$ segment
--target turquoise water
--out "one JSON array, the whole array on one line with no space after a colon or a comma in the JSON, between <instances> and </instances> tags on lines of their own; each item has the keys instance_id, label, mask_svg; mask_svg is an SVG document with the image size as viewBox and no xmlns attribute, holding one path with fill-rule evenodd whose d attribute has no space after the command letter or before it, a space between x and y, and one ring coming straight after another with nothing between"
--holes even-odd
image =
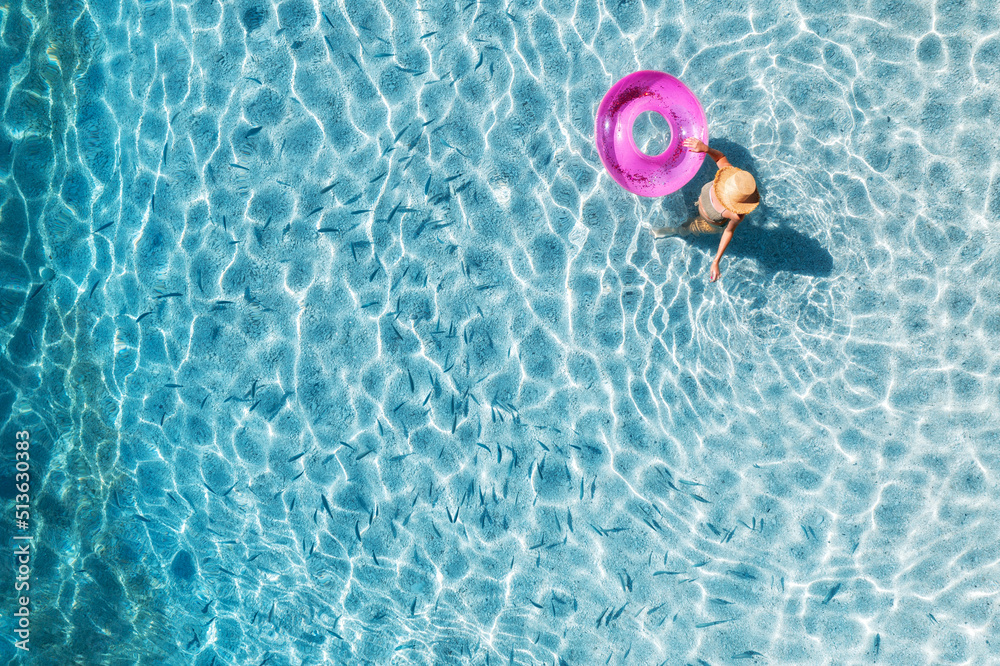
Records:
<instances>
[{"instance_id":1,"label":"turquoise water","mask_svg":"<svg viewBox=\"0 0 1000 666\"><path fill-rule=\"evenodd\" d=\"M18 653L6 618L3 662L50 664L979 664L998 663L998 397L1000 172L996 157L1000 10L988 2L569 2L157 2L5 0L0 7L3 125L0 134L0 412L5 516L13 516L14 431L32 436L32 653ZM620 189L605 172L594 148L594 111L618 78L644 68L682 77L706 108L711 144L757 177L764 203L737 229L716 284L707 280L718 237L654 239L648 228L681 224L713 170L708 164L683 191L661 199L642 199ZM663 145L663 123L643 120L636 134L651 153ZM14 609L14 566L0 569L4 618Z\"/></svg>"}]
</instances>

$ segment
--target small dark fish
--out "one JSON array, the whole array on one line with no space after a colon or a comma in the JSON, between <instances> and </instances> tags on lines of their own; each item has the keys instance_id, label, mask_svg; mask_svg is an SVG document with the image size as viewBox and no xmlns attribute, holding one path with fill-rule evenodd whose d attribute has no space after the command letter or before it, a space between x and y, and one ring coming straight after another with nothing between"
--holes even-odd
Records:
<instances>
[{"instance_id":1,"label":"small dark fish","mask_svg":"<svg viewBox=\"0 0 1000 666\"><path fill-rule=\"evenodd\" d=\"M420 40L422 40L431 36L438 33L436 32L438 31L432 31L421 35Z\"/></svg>"},{"instance_id":2,"label":"small dark fish","mask_svg":"<svg viewBox=\"0 0 1000 666\"><path fill-rule=\"evenodd\" d=\"M332 512L325 496L321 494L322 501L322 505L325 511L327 512L331 519L333 519Z\"/></svg>"},{"instance_id":3,"label":"small dark fish","mask_svg":"<svg viewBox=\"0 0 1000 666\"><path fill-rule=\"evenodd\" d=\"M318 233L336 233L340 231L339 228L329 227L318 228Z\"/></svg>"},{"instance_id":4,"label":"small dark fish","mask_svg":"<svg viewBox=\"0 0 1000 666\"><path fill-rule=\"evenodd\" d=\"M259 84L257 85L263 85L261 81L259 79L252 77L243 77L247 80L250 80L255 82Z\"/></svg>"},{"instance_id":5,"label":"small dark fish","mask_svg":"<svg viewBox=\"0 0 1000 666\"><path fill-rule=\"evenodd\" d=\"M310 217L316 213L319 212L323 210L323 209L322 205L312 210L306 217L306 218Z\"/></svg>"},{"instance_id":6,"label":"small dark fish","mask_svg":"<svg viewBox=\"0 0 1000 666\"><path fill-rule=\"evenodd\" d=\"M880 648L880 644L881 640L880 638L880 634L877 633L874 642L873 650L874 652L874 656L877 660L879 654Z\"/></svg>"},{"instance_id":7,"label":"small dark fish","mask_svg":"<svg viewBox=\"0 0 1000 666\"><path fill-rule=\"evenodd\" d=\"M328 17L325 12L322 12L324 18L331 28L335 27L334 26Z\"/></svg>"},{"instance_id":8,"label":"small dark fish","mask_svg":"<svg viewBox=\"0 0 1000 666\"><path fill-rule=\"evenodd\" d=\"M103 230L109 227L114 224L114 220L105 224L96 230L95 233Z\"/></svg>"},{"instance_id":9,"label":"small dark fish","mask_svg":"<svg viewBox=\"0 0 1000 666\"><path fill-rule=\"evenodd\" d=\"M147 311L136 318L136 323L137 323L147 316L153 313L153 311Z\"/></svg>"},{"instance_id":10,"label":"small dark fish","mask_svg":"<svg viewBox=\"0 0 1000 666\"><path fill-rule=\"evenodd\" d=\"M742 653L732 656L731 659L749 659L756 656L764 656L760 653L752 650L749 650Z\"/></svg>"},{"instance_id":11,"label":"small dark fish","mask_svg":"<svg viewBox=\"0 0 1000 666\"><path fill-rule=\"evenodd\" d=\"M179 297L183 296L183 294L179 292L171 292L173 293L161 294L157 295L155 298L160 299L164 298Z\"/></svg>"},{"instance_id":12,"label":"small dark fish","mask_svg":"<svg viewBox=\"0 0 1000 666\"><path fill-rule=\"evenodd\" d=\"M746 580L756 580L756 577L754 575L744 572L733 570L727 570L727 572L739 578Z\"/></svg>"},{"instance_id":13,"label":"small dark fish","mask_svg":"<svg viewBox=\"0 0 1000 666\"><path fill-rule=\"evenodd\" d=\"M45 285L45 283L41 283L33 292L30 296L28 300L30 301L32 299L40 292Z\"/></svg>"},{"instance_id":14,"label":"small dark fish","mask_svg":"<svg viewBox=\"0 0 1000 666\"><path fill-rule=\"evenodd\" d=\"M137 518L147 523L151 523L151 521L143 516L139 514L134 514L136 518Z\"/></svg>"},{"instance_id":15,"label":"small dark fish","mask_svg":"<svg viewBox=\"0 0 1000 666\"><path fill-rule=\"evenodd\" d=\"M705 499L702 497L696 494L691 494L690 496L695 499L703 503L710 503L710 501Z\"/></svg>"},{"instance_id":16,"label":"small dark fish","mask_svg":"<svg viewBox=\"0 0 1000 666\"><path fill-rule=\"evenodd\" d=\"M336 185L336 181L334 181L334 182L324 188L320 191L320 194L324 194L330 190Z\"/></svg>"},{"instance_id":17,"label":"small dark fish","mask_svg":"<svg viewBox=\"0 0 1000 666\"><path fill-rule=\"evenodd\" d=\"M731 619L710 622L704 623L695 624L695 628L705 628L733 621L732 617Z\"/></svg>"},{"instance_id":18,"label":"small dark fish","mask_svg":"<svg viewBox=\"0 0 1000 666\"><path fill-rule=\"evenodd\" d=\"M296 455L289 458L287 462L293 462L303 457L306 453L304 450L302 453Z\"/></svg>"},{"instance_id":19,"label":"small dark fish","mask_svg":"<svg viewBox=\"0 0 1000 666\"><path fill-rule=\"evenodd\" d=\"M247 167L243 166L236 163L231 163L230 166L248 171L250 171L251 170Z\"/></svg>"},{"instance_id":20,"label":"small dark fish","mask_svg":"<svg viewBox=\"0 0 1000 666\"><path fill-rule=\"evenodd\" d=\"M249 137L250 137L255 135L261 131L263 129L262 126L258 126L247 131L246 135L244 136Z\"/></svg>"},{"instance_id":21,"label":"small dark fish","mask_svg":"<svg viewBox=\"0 0 1000 666\"><path fill-rule=\"evenodd\" d=\"M370 179L369 183L373 183L379 180L384 177L387 173L387 171L383 171L382 173L378 175L371 179Z\"/></svg>"},{"instance_id":22,"label":"small dark fish","mask_svg":"<svg viewBox=\"0 0 1000 666\"><path fill-rule=\"evenodd\" d=\"M387 223L391 223L392 220L395 215L401 206L402 202L399 202L393 209L390 213L386 221Z\"/></svg>"},{"instance_id":23,"label":"small dark fish","mask_svg":"<svg viewBox=\"0 0 1000 666\"><path fill-rule=\"evenodd\" d=\"M166 386L164 387L171 388L183 388L183 385L173 383L169 383L164 385Z\"/></svg>"},{"instance_id":24,"label":"small dark fish","mask_svg":"<svg viewBox=\"0 0 1000 666\"><path fill-rule=\"evenodd\" d=\"M841 583L838 583L830 589L822 603L824 605L828 604L832 600L839 590L841 586Z\"/></svg>"}]
</instances>

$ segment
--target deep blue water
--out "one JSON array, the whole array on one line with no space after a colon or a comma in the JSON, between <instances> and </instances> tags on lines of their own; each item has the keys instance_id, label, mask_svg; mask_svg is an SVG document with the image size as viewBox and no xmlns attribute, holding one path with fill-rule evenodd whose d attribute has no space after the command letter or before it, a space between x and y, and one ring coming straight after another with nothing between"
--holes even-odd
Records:
<instances>
[{"instance_id":1,"label":"deep blue water","mask_svg":"<svg viewBox=\"0 0 1000 666\"><path fill-rule=\"evenodd\" d=\"M664 1L411 2L8 0L0 5L0 260L0 405L2 530L13 550L15 431L31 431L31 653L14 648L15 565L0 568L4 663L71 664L979 664L999 663L1000 286L998 128L1000 12L994 2L839 1L684 3ZM606 173L594 147L594 112L612 83L640 68L674 73L700 98L709 120L710 144L756 177L764 202L737 230L716 283L707 280L718 236L653 238L649 228L683 223L712 164L679 193L650 200L623 191ZM663 122L642 120L635 135L651 153L664 147Z\"/></svg>"}]
</instances>

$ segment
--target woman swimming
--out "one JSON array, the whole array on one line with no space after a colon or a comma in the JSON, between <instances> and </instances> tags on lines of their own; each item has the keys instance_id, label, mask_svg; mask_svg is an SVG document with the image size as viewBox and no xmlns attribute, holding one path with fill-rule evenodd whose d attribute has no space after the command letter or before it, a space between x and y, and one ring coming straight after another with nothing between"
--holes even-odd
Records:
<instances>
[{"instance_id":1,"label":"woman swimming","mask_svg":"<svg viewBox=\"0 0 1000 666\"><path fill-rule=\"evenodd\" d=\"M655 238L661 238L671 235L693 233L722 233L717 253L710 270L710 281L715 282L720 276L719 262L732 238L733 233L745 216L758 206L760 200L755 181L752 175L746 171L732 166L722 151L711 149L699 139L691 137L684 140L681 145L695 152L705 152L716 161L718 169L714 181L703 185L697 204L699 215L680 227L663 227L652 230Z\"/></svg>"}]
</instances>

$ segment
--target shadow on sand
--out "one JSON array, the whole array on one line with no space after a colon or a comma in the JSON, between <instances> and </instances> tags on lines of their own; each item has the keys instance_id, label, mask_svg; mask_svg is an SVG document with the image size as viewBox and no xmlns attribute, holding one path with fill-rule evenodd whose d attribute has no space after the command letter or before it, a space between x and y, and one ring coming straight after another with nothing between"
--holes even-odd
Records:
<instances>
[{"instance_id":1,"label":"shadow on sand","mask_svg":"<svg viewBox=\"0 0 1000 666\"><path fill-rule=\"evenodd\" d=\"M739 227L726 251L726 256L753 258L765 272L772 273L783 271L817 277L829 276L833 270L833 256L815 239L794 229L793 218L782 216L775 210L767 206L767 183L762 179L757 181L762 202L758 209ZM710 143L712 148L722 151L733 165L757 174L756 163L753 157L745 148L724 138L713 138ZM703 185L713 179L717 170L714 160L707 157L696 175L679 193L687 207L696 200ZM687 236L690 242L713 255L719 244L719 234ZM778 228L762 228L776 223Z\"/></svg>"}]
</instances>

